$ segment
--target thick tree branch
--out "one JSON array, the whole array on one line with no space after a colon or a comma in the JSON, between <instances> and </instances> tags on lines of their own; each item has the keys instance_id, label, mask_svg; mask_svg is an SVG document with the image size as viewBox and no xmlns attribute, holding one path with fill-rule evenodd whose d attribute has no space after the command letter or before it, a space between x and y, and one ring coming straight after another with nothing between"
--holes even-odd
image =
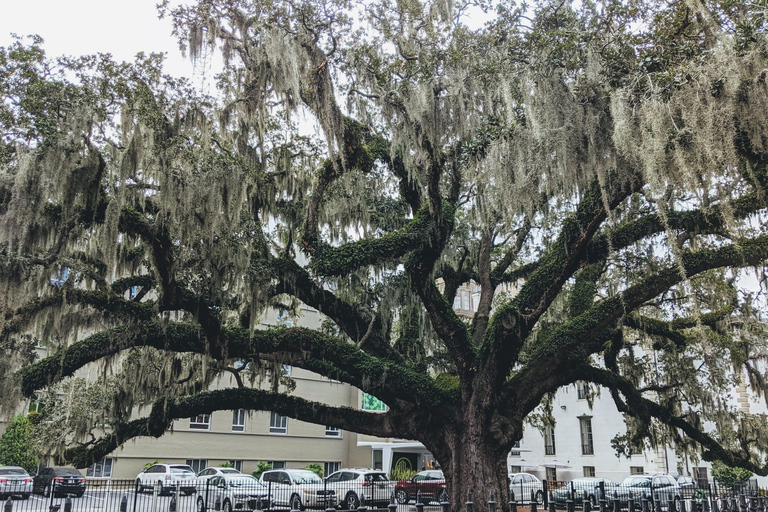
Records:
<instances>
[{"instance_id":1,"label":"thick tree branch","mask_svg":"<svg viewBox=\"0 0 768 512\"><path fill-rule=\"evenodd\" d=\"M282 354L291 364L350 384L389 403L400 400L425 406L439 407L451 400L451 394L436 387L431 378L392 362L373 357L359 350L356 345L309 329L298 328L250 331L246 329L234 328L225 329L222 336L225 353L213 359L257 359L263 354ZM210 354L209 347L201 330L196 325L171 322L164 326L155 322L146 322L136 326L122 326L97 333L33 364L20 369L18 373L21 378L22 392L30 397L35 391L71 375L87 364L118 353L128 348L146 346L168 351Z\"/></svg>"},{"instance_id":2,"label":"thick tree branch","mask_svg":"<svg viewBox=\"0 0 768 512\"><path fill-rule=\"evenodd\" d=\"M307 305L316 309L333 320L349 338L358 343L368 332L364 350L372 355L389 359L396 362L402 362L402 356L392 348L387 337L380 319L378 315L372 324L369 316L361 314L357 308L339 298L328 290L316 284L307 271L293 260L281 258L270 260L267 264L272 268L276 270L280 279L274 290L275 294L285 293L293 295Z\"/></svg>"},{"instance_id":3,"label":"thick tree branch","mask_svg":"<svg viewBox=\"0 0 768 512\"><path fill-rule=\"evenodd\" d=\"M745 450L739 451L728 449L718 442L710 435L695 426L691 421L686 418L686 414L675 414L672 410L644 397L629 380L608 370L587 366L581 368L580 372L584 379L602 385L611 390L619 392L625 397L623 401L614 393L614 400L620 412L642 419L653 417L670 426L679 429L703 448L703 459L710 461L719 460L731 466L741 467L762 475L768 474L768 464L757 464L754 460L754 455Z\"/></svg>"},{"instance_id":4,"label":"thick tree branch","mask_svg":"<svg viewBox=\"0 0 768 512\"><path fill-rule=\"evenodd\" d=\"M400 434L392 415L366 412L347 407L335 407L280 393L248 388L230 388L219 390L209 391L186 397L159 399L153 406L148 416L115 426L92 445L72 448L65 451L64 458L79 468L88 466L108 455L128 440L139 437L161 437L170 427L174 420L193 417L200 414L223 410L271 411L299 420L382 437L390 437Z\"/></svg>"}]
</instances>

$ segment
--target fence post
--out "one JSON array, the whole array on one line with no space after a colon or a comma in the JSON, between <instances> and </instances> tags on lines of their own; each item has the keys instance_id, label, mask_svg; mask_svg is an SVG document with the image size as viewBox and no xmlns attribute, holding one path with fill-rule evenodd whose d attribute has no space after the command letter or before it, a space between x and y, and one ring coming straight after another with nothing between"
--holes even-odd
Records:
<instances>
[{"instance_id":1,"label":"fence post","mask_svg":"<svg viewBox=\"0 0 768 512\"><path fill-rule=\"evenodd\" d=\"M420 490L417 490L416 501L415 507L416 507L417 512L423 512L424 510L424 504L422 501L421 493Z\"/></svg>"},{"instance_id":2,"label":"fence post","mask_svg":"<svg viewBox=\"0 0 768 512\"><path fill-rule=\"evenodd\" d=\"M49 490L50 503L49 504L49 509L53 509L53 503L54 497L56 493L56 482L54 478L50 483Z\"/></svg>"},{"instance_id":3,"label":"fence post","mask_svg":"<svg viewBox=\"0 0 768 512\"><path fill-rule=\"evenodd\" d=\"M574 512L574 500L573 491L574 490L570 489L566 492L568 492L566 502L566 511L569 512Z\"/></svg>"},{"instance_id":4,"label":"fence post","mask_svg":"<svg viewBox=\"0 0 768 512\"><path fill-rule=\"evenodd\" d=\"M397 512L397 508L398 506L396 502L394 491L392 492L391 493L388 508L389 512Z\"/></svg>"},{"instance_id":5,"label":"fence post","mask_svg":"<svg viewBox=\"0 0 768 512\"><path fill-rule=\"evenodd\" d=\"M135 483L134 492L134 499L133 512L136 512L138 496L140 487L139 486L139 480L137 479ZM205 512L205 510L201 511Z\"/></svg>"},{"instance_id":6,"label":"fence post","mask_svg":"<svg viewBox=\"0 0 768 512\"><path fill-rule=\"evenodd\" d=\"M591 503L588 497L583 497L582 504L582 508L583 512L591 512Z\"/></svg>"},{"instance_id":7,"label":"fence post","mask_svg":"<svg viewBox=\"0 0 768 512\"><path fill-rule=\"evenodd\" d=\"M491 490L489 501L488 499L488 512L496 512L496 507L497 503L494 498L494 494Z\"/></svg>"},{"instance_id":8,"label":"fence post","mask_svg":"<svg viewBox=\"0 0 768 512\"><path fill-rule=\"evenodd\" d=\"M467 494L467 500L465 504L465 508L466 512L473 512L473 507L474 505L472 499L472 491L468 489ZM516 512L516 510L513 510L513 512Z\"/></svg>"},{"instance_id":9,"label":"fence post","mask_svg":"<svg viewBox=\"0 0 768 512\"><path fill-rule=\"evenodd\" d=\"M65 500L64 507L64 512L71 512L72 510L72 501L71 497L67 496Z\"/></svg>"},{"instance_id":10,"label":"fence post","mask_svg":"<svg viewBox=\"0 0 768 512\"><path fill-rule=\"evenodd\" d=\"M549 512L556 512L555 502L554 495L552 491L549 491L548 501L549 503Z\"/></svg>"},{"instance_id":11,"label":"fence post","mask_svg":"<svg viewBox=\"0 0 768 512\"><path fill-rule=\"evenodd\" d=\"M152 494L153 498L152 499L151 512L157 512L157 499L160 493L162 488L162 484L160 481L156 481L153 487Z\"/></svg>"},{"instance_id":12,"label":"fence post","mask_svg":"<svg viewBox=\"0 0 768 512\"><path fill-rule=\"evenodd\" d=\"M529 506L530 512L536 512L537 510L538 502L537 504L536 494L534 490L532 490L531 493L531 498L529 504Z\"/></svg>"},{"instance_id":13,"label":"fence post","mask_svg":"<svg viewBox=\"0 0 768 512\"><path fill-rule=\"evenodd\" d=\"M119 508L119 512L127 512L128 500L127 494L124 494L121 500Z\"/></svg>"},{"instance_id":14,"label":"fence post","mask_svg":"<svg viewBox=\"0 0 768 512\"><path fill-rule=\"evenodd\" d=\"M632 492L630 490L628 501L628 512L635 512L635 502L634 497Z\"/></svg>"},{"instance_id":15,"label":"fence post","mask_svg":"<svg viewBox=\"0 0 768 512\"><path fill-rule=\"evenodd\" d=\"M621 505L618 496L618 492L614 490L614 497L612 503L612 512L621 512Z\"/></svg>"},{"instance_id":16,"label":"fence post","mask_svg":"<svg viewBox=\"0 0 768 512\"><path fill-rule=\"evenodd\" d=\"M442 510L442 512L451 512L451 504L449 501L446 489L443 489L443 490L440 496L440 503Z\"/></svg>"},{"instance_id":17,"label":"fence post","mask_svg":"<svg viewBox=\"0 0 768 512\"><path fill-rule=\"evenodd\" d=\"M650 512L650 507L649 500L647 495L644 495L642 499L642 512Z\"/></svg>"},{"instance_id":18,"label":"fence post","mask_svg":"<svg viewBox=\"0 0 768 512\"><path fill-rule=\"evenodd\" d=\"M548 489L549 485L547 479L542 482L543 504L543 509L548 509L549 507L549 494Z\"/></svg>"},{"instance_id":19,"label":"fence post","mask_svg":"<svg viewBox=\"0 0 768 512\"><path fill-rule=\"evenodd\" d=\"M9 495L7 500L4 505L4 512L12 512L13 510L13 506L12 497Z\"/></svg>"},{"instance_id":20,"label":"fence post","mask_svg":"<svg viewBox=\"0 0 768 512\"><path fill-rule=\"evenodd\" d=\"M360 512L367 512L368 508L366 504L365 497L363 494L360 498L360 503L357 510Z\"/></svg>"}]
</instances>

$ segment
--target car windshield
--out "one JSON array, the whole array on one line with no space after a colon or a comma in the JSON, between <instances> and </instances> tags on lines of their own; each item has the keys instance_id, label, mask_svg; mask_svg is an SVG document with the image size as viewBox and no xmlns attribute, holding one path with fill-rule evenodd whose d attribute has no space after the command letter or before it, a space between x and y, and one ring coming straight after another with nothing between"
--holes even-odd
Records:
<instances>
[{"instance_id":1,"label":"car windshield","mask_svg":"<svg viewBox=\"0 0 768 512\"><path fill-rule=\"evenodd\" d=\"M0 475L9 476L26 476L28 475L26 471L20 468L16 469L12 468L3 468L5 469L0 469Z\"/></svg>"},{"instance_id":2,"label":"car windshield","mask_svg":"<svg viewBox=\"0 0 768 512\"><path fill-rule=\"evenodd\" d=\"M187 466L171 466L170 469L172 473L191 473L195 474L191 467Z\"/></svg>"},{"instance_id":3,"label":"car windshield","mask_svg":"<svg viewBox=\"0 0 768 512\"><path fill-rule=\"evenodd\" d=\"M235 478L230 478L226 480L228 485L233 487L246 486L263 486L254 477L248 476L241 477Z\"/></svg>"},{"instance_id":4,"label":"car windshield","mask_svg":"<svg viewBox=\"0 0 768 512\"><path fill-rule=\"evenodd\" d=\"M291 473L295 484L311 484L322 483L322 479L316 474L310 471L303 472L297 472Z\"/></svg>"},{"instance_id":5,"label":"car windshield","mask_svg":"<svg viewBox=\"0 0 768 512\"><path fill-rule=\"evenodd\" d=\"M644 477L627 477L620 485L623 487L650 487L651 483L651 479Z\"/></svg>"}]
</instances>

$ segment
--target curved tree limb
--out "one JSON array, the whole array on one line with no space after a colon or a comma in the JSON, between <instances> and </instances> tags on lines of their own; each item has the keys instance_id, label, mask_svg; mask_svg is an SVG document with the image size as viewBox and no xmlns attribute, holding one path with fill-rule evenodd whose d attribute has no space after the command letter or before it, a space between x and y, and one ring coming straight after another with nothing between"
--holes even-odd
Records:
<instances>
[{"instance_id":1,"label":"curved tree limb","mask_svg":"<svg viewBox=\"0 0 768 512\"><path fill-rule=\"evenodd\" d=\"M437 407L451 400L451 394L437 388L430 377L393 362L376 358L362 352L353 344L309 329L297 328L249 331L239 328L224 329L223 344L227 353L218 359L252 359L264 354L282 354L296 366L347 382L389 403L402 399L413 403ZM209 348L202 332L197 325L171 322L164 326L157 322L145 322L136 326L121 326L97 333L18 371L24 396L31 396L35 391L71 375L87 364L118 353L128 348L147 346L162 350L208 354Z\"/></svg>"},{"instance_id":2,"label":"curved tree limb","mask_svg":"<svg viewBox=\"0 0 768 512\"><path fill-rule=\"evenodd\" d=\"M176 398L164 398L155 402L148 416L114 426L111 432L107 433L91 444L68 449L64 454L65 458L79 468L86 467L108 455L128 440L139 437L159 437L166 433L174 420L193 417L200 414L221 410L271 411L303 421L384 437L398 435L402 426L391 414L371 413L347 407L335 407L293 396L262 390L238 387L204 392L195 395Z\"/></svg>"}]
</instances>

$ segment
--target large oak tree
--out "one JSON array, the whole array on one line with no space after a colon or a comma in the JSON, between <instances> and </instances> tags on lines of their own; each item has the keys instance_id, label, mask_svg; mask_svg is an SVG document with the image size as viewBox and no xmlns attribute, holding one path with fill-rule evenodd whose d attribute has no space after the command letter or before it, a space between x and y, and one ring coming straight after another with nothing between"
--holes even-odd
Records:
<instances>
[{"instance_id":1,"label":"large oak tree","mask_svg":"<svg viewBox=\"0 0 768 512\"><path fill-rule=\"evenodd\" d=\"M226 409L264 410L361 433L421 440L443 465L454 504L464 501L468 489L506 497L506 456L529 418L548 422L547 406L556 390L582 380L610 395L627 419L627 434L613 440L619 452L664 439L680 450L766 474L766 418L740 412L725 398L741 380L764 398L766 341L759 289L768 248L765 219L768 202L768 53L765 2L544 2L531 6L486 1L200 0L187 7L160 6L190 56L205 60L218 50L226 63L211 97L162 74L159 56L141 56L132 64L116 64L107 56L48 59L38 39L1 49L0 237L2 241L2 403L11 407L35 393L68 385L69 397L98 387L99 399L80 397L63 454L80 467L99 459L133 437L163 435L175 419ZM279 370L284 362L351 384L387 403L385 414L335 407L294 396ZM323 313L323 328L254 329L268 306L293 312L302 303ZM475 316L468 322L451 307L461 285L471 282L480 290ZM89 388L71 380L78 370L95 363L105 375ZM50 356L35 362L30 347L35 340L58 344ZM232 374L238 387L211 391L208 384L221 374ZM273 387L252 385L248 374L272 375ZM106 418L112 427L94 438L87 434Z\"/></svg>"}]
</instances>

